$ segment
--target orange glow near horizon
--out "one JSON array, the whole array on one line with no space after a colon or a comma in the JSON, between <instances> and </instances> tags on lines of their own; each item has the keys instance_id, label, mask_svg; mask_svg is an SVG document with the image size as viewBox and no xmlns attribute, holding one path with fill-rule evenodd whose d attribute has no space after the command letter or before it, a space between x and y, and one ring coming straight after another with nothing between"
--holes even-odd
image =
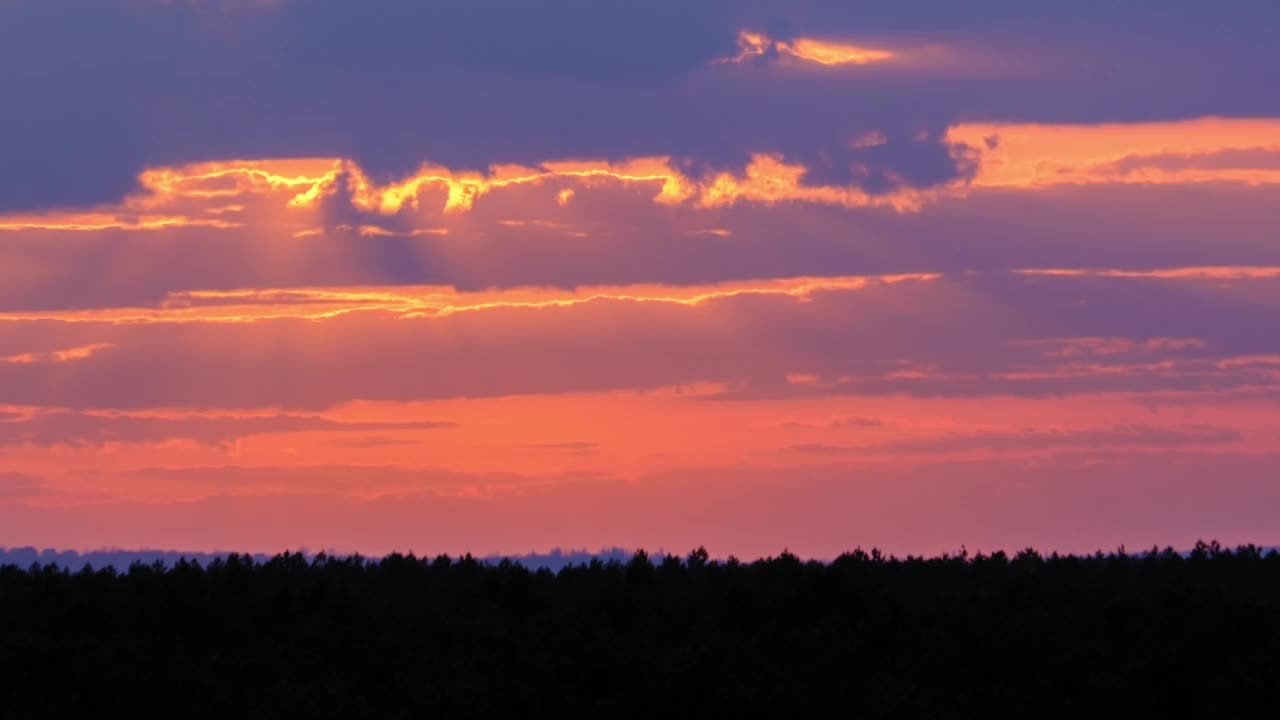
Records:
<instances>
[{"instance_id":1,"label":"orange glow near horizon","mask_svg":"<svg viewBox=\"0 0 1280 720\"><path fill-rule=\"evenodd\" d=\"M665 391L597 393L412 403L355 403L298 421L340 423L325 431L263 430L277 413L88 413L93 422L172 422L175 437L132 441L122 438L49 448L9 447L7 464L13 471L45 475L45 492L25 500L2 542L17 543L29 517L128 514L128 508L185 516L205 505L249 509L277 498L295 509L290 521L238 536L237 549L274 551L279 543L320 542L328 547L372 553L407 549L394 539L407 532L409 519L372 511L382 501L413 509L412 518L437 526L461 512L478 532L417 539L418 551L489 552L626 544L702 542L699 527L676 522L673 508L717 507L716 498L734 497L733 512L771 519L772 534L755 540L732 532L712 538L716 547L737 553L775 552L779 534L790 534L799 553L837 552L846 535L825 538L826 513L810 503L815 493L838 506L827 510L877 532L877 543L919 548L942 538L914 539L880 529L886 511L914 495L950 497L947 482L992 495L990 518L1030 501L1034 491L1071 494L1046 478L1028 485L1009 477L987 477L983 467L1051 467L1075 453L1081 473L1122 462L1152 462L1160 433L1184 433L1186 445L1212 456L1273 450L1274 415L1265 404L1196 394L1198 422L1243 429L1246 438L1224 446L1211 432L1153 416L1137 396L1095 395L1036 399L810 398L776 401L721 403L699 401L700 395ZM64 547L165 545L193 549L228 541L211 529L167 533L142 517L103 534L64 534ZM182 438L184 424L242 423L245 434L217 443ZM672 522L669 528L646 536L624 523L623 508ZM950 511L922 510L945 537L968 526ZM438 429L364 429L363 422L396 423L446 419L454 425ZM1081 445L1106 442L1129 459L1094 461ZM0 413L38 422L49 410L0 406ZM946 483L922 478L914 468L947 465ZM334 503L340 523L324 528L330 515L315 505ZM323 464L299 465L306 458L323 458ZM495 512L506 518L496 536Z\"/></svg>"}]
</instances>

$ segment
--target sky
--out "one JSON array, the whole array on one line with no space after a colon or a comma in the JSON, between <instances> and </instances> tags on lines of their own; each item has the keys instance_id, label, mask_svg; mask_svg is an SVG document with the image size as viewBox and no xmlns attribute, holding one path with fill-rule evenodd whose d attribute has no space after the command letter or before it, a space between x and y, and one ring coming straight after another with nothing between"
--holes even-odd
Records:
<instances>
[{"instance_id":1,"label":"sky","mask_svg":"<svg viewBox=\"0 0 1280 720\"><path fill-rule=\"evenodd\" d=\"M1280 5L1274 2L705 0L634 1L0 0L0 546L273 552L287 549L486 554L620 546L753 557L788 551L818 558L874 546L900 555L1032 547L1067 552L1280 541L1280 92Z\"/></svg>"}]
</instances>

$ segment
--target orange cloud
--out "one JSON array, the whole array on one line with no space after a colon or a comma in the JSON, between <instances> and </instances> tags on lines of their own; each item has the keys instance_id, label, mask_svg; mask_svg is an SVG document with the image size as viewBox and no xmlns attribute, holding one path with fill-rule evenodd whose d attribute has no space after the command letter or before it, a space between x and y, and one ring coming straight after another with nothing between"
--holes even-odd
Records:
<instances>
[{"instance_id":1,"label":"orange cloud","mask_svg":"<svg viewBox=\"0 0 1280 720\"><path fill-rule=\"evenodd\" d=\"M159 305L140 307L108 307L68 310L0 311L0 321L54 320L64 322L104 322L130 324L197 322L247 322L284 318L324 319L356 311L377 310L394 313L406 318L442 316L477 310L500 308L566 307L601 300L692 305L741 296L784 296L806 299L822 292L855 290L898 283L940 281L944 276L939 273L903 273L899 274L777 278L689 285L642 284L620 285L582 285L573 289L533 286L467 291L444 285L253 288L226 290L197 289L171 292ZM1038 277L1232 281L1280 278L1280 266L1195 266L1141 270L1078 268L1036 268L1011 270L1016 276ZM1048 338L1016 343L1022 346L1038 345L1061 354L1109 354L1123 349L1135 351L1195 347L1203 341L1193 338L1154 338L1136 345L1130 340L1098 337ZM726 231L715 228L699 232L722 236Z\"/></svg>"},{"instance_id":2,"label":"orange cloud","mask_svg":"<svg viewBox=\"0 0 1280 720\"><path fill-rule=\"evenodd\" d=\"M1042 348L1045 357L1068 357L1086 355L1116 355L1140 352L1152 352L1199 348L1205 348L1208 344L1197 338L1182 338L1156 337L1141 341L1125 337L1109 337L1092 336L1086 337L1048 338L1031 340L1009 341L1008 346Z\"/></svg>"},{"instance_id":3,"label":"orange cloud","mask_svg":"<svg viewBox=\"0 0 1280 720\"><path fill-rule=\"evenodd\" d=\"M626 286L569 289L539 288L470 292L441 288L319 288L307 290L190 291L172 296L165 307L11 313L3 316L3 355L112 342L113 351L72 364L18 362L3 364L8 403L122 409L172 406L321 408L354 399L413 399L656 387L698 382L723 383L722 401L823 394L982 395L1275 387L1276 367L1268 362L1217 366L1218 360L1275 354L1275 343L1265 338L1253 343L1207 319L1220 307L1259 327L1274 321L1274 282L1266 280L1196 286L1197 280L1182 280L1193 293L1126 278L1035 280L961 275L952 278L887 276L756 281L690 287ZM1025 308L1080 293L1087 297L1113 297L1119 287L1131 301L1101 313L1090 307L1063 309L1043 323L1027 323ZM1156 308L1175 319L1153 325L1142 324ZM1114 328L1128 326L1120 341Z\"/></svg>"},{"instance_id":4,"label":"orange cloud","mask_svg":"<svg viewBox=\"0 0 1280 720\"><path fill-rule=\"evenodd\" d=\"M306 206L312 204L337 178L343 169L342 162L332 158L296 158L290 159L239 160L200 163L182 166L147 169L139 175L139 182L149 193L137 200L142 204L165 202L175 197L198 198L224 198L257 193L282 191L294 193L289 206Z\"/></svg>"},{"instance_id":5,"label":"orange cloud","mask_svg":"<svg viewBox=\"0 0 1280 720\"><path fill-rule=\"evenodd\" d=\"M87 359L100 351L114 347L114 343L95 343L62 350L36 353L23 353L0 357L0 363L14 364L57 363Z\"/></svg>"},{"instance_id":6,"label":"orange cloud","mask_svg":"<svg viewBox=\"0 0 1280 720\"><path fill-rule=\"evenodd\" d=\"M895 58L895 53L887 50L861 47L848 44L811 38L797 38L791 41L775 40L764 34L743 30L738 35L739 53L735 56L714 61L718 63L739 63L772 51L779 55L828 66L847 65L861 65L887 61Z\"/></svg>"},{"instance_id":7,"label":"orange cloud","mask_svg":"<svg viewBox=\"0 0 1280 720\"><path fill-rule=\"evenodd\" d=\"M417 435L424 431L456 428L456 423L446 420L413 420L345 422L316 415L293 415L276 413L236 414L215 413L95 412L34 408L15 408L16 412L0 412L0 447L7 448L22 446L46 447L61 446L80 447L127 443L163 443L175 440L224 447L243 438L272 434L351 434L371 431Z\"/></svg>"},{"instance_id":8,"label":"orange cloud","mask_svg":"<svg viewBox=\"0 0 1280 720\"><path fill-rule=\"evenodd\" d=\"M661 183L654 201L666 204L680 204L696 194L696 186L672 166L670 158L664 157L638 158L615 164L601 161L555 161L544 163L540 169L513 165L492 167L488 173L456 173L440 166L424 165L410 178L382 186L375 185L356 164L348 162L345 166L353 205L364 211L394 214L406 207L418 208L422 191L431 189L444 192L444 213L464 212L471 209L478 198L496 189L521 184L544 182L556 178L585 180L608 178L624 182ZM558 200L563 206L572 196L571 190L569 195L557 195Z\"/></svg>"},{"instance_id":9,"label":"orange cloud","mask_svg":"<svg viewBox=\"0 0 1280 720\"><path fill-rule=\"evenodd\" d=\"M447 235L449 231L445 228L419 228L404 232L398 232L373 224L363 224L356 226L348 224L340 224L333 227L334 230L340 232L354 232L363 237L418 237L428 235ZM303 237L324 234L324 228L307 230L295 233L294 237Z\"/></svg>"},{"instance_id":10,"label":"orange cloud","mask_svg":"<svg viewBox=\"0 0 1280 720\"><path fill-rule=\"evenodd\" d=\"M838 65L851 64L860 65L891 60L895 54L886 50L866 48L808 38L799 38L791 42L784 41L776 43L779 52L805 60L825 65Z\"/></svg>"},{"instance_id":11,"label":"orange cloud","mask_svg":"<svg viewBox=\"0 0 1280 720\"><path fill-rule=\"evenodd\" d=\"M1221 280L1261 279L1280 277L1280 266L1196 266L1143 270L1100 269L1088 268L1037 268L1012 270L1017 274L1031 276L1137 278L1168 279L1198 279Z\"/></svg>"},{"instance_id":12,"label":"orange cloud","mask_svg":"<svg viewBox=\"0 0 1280 720\"><path fill-rule=\"evenodd\" d=\"M937 197L938 191L907 188L884 194L871 194L855 186L806 185L803 181L808 169L801 165L785 163L778 155L755 154L741 176L722 172L703 185L696 205L706 208L724 207L740 203L752 203L770 205L785 202L802 202L849 207L889 207L902 212L919 210L927 200Z\"/></svg>"},{"instance_id":13,"label":"orange cloud","mask_svg":"<svg viewBox=\"0 0 1280 720\"><path fill-rule=\"evenodd\" d=\"M510 288L490 291L464 292L448 286L421 286L213 290L195 290L172 293L159 307L137 308L104 308L50 312L37 311L0 313L0 322L23 320L56 320L66 322L107 322L127 324L168 322L249 322L290 317L321 319L361 310L381 310L400 314L404 318L443 316L484 309L566 307L604 300L670 304L691 306L739 296L784 296L805 299L819 292L860 289L909 281L922 282L940 279L939 274L921 273L872 276L800 277L681 286L656 285L582 286L572 290L537 287Z\"/></svg>"},{"instance_id":14,"label":"orange cloud","mask_svg":"<svg viewBox=\"0 0 1280 720\"><path fill-rule=\"evenodd\" d=\"M45 230L71 231L134 230L156 230L180 227L235 228L242 227L243 223L207 218L196 218L173 215L129 215L104 212L33 214L0 216L0 231Z\"/></svg>"},{"instance_id":15,"label":"orange cloud","mask_svg":"<svg viewBox=\"0 0 1280 720\"><path fill-rule=\"evenodd\" d=\"M251 219L262 219L252 213L263 204L280 203L280 209L301 209L314 206L320 198L332 192L345 164L341 160L330 158L298 158L293 159L236 160L198 163L146 169L137 176L141 191L125 197L120 203L83 211L61 209L35 213L0 215L0 231L46 230L87 232L109 230L145 231L187 228L233 229L245 227ZM259 199L259 207L250 207L246 201Z\"/></svg>"},{"instance_id":16,"label":"orange cloud","mask_svg":"<svg viewBox=\"0 0 1280 720\"><path fill-rule=\"evenodd\" d=\"M972 186L1029 188L1068 184L1178 184L1212 182L1236 182L1254 185L1280 183L1280 118L1237 119L1208 117L1181 121L1059 125L970 123L950 127L946 136L947 142L968 147L975 154L979 169Z\"/></svg>"}]
</instances>

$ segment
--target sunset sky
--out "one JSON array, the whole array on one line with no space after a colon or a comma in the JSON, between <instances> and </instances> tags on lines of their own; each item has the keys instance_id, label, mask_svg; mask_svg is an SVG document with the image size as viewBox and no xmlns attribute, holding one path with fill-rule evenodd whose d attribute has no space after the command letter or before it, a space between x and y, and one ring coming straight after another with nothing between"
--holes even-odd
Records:
<instances>
[{"instance_id":1,"label":"sunset sky","mask_svg":"<svg viewBox=\"0 0 1280 720\"><path fill-rule=\"evenodd\" d=\"M1190 545L1197 541L1280 543L1280 3L774 0L578 0L427 2L412 0L0 0L0 546L508 553L611 546L755 557L783 550L825 558L860 545L903 554L1022 547L1069 551Z\"/></svg>"}]
</instances>

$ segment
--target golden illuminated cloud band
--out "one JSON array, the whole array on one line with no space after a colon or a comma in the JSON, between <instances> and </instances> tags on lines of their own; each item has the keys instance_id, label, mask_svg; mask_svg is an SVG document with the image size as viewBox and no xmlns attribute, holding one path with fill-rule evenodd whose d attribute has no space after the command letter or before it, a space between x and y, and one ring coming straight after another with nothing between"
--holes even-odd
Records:
<instances>
[{"instance_id":1,"label":"golden illuminated cloud band","mask_svg":"<svg viewBox=\"0 0 1280 720\"><path fill-rule=\"evenodd\" d=\"M218 161L149 169L138 177L142 190L114 206L0 215L0 231L140 231L189 227L223 230L246 227L244 199L258 197L280 203L281 210L299 217L342 190L354 210L373 216L393 216L407 211L445 218L470 211L483 196L522 186L552 185L556 205L568 206L586 193L617 185L652 186L656 205L712 210L743 204L809 203L850 208L884 207L906 212L917 211L932 201L986 188L1032 189L1060 185L1239 183L1249 185L1280 185L1280 119L1231 119L1211 117L1181 121L1088 125L964 124L951 127L944 137L955 157L973 167L973 178L963 176L933 187L901 186L886 192L872 192L855 185L811 183L809 169L776 153L756 152L740 173L724 171L696 178L681 170L675 157L657 156L614 162L595 160L549 160L536 167L500 164L483 172L461 172L428 163L406 178L379 185L355 161L338 158L316 158ZM886 141L882 133L862 132L849 140L852 148L880 147ZM362 236L399 234L369 221L359 226ZM448 233L446 226L414 228L408 235ZM297 230L300 238L317 231Z\"/></svg>"}]
</instances>

